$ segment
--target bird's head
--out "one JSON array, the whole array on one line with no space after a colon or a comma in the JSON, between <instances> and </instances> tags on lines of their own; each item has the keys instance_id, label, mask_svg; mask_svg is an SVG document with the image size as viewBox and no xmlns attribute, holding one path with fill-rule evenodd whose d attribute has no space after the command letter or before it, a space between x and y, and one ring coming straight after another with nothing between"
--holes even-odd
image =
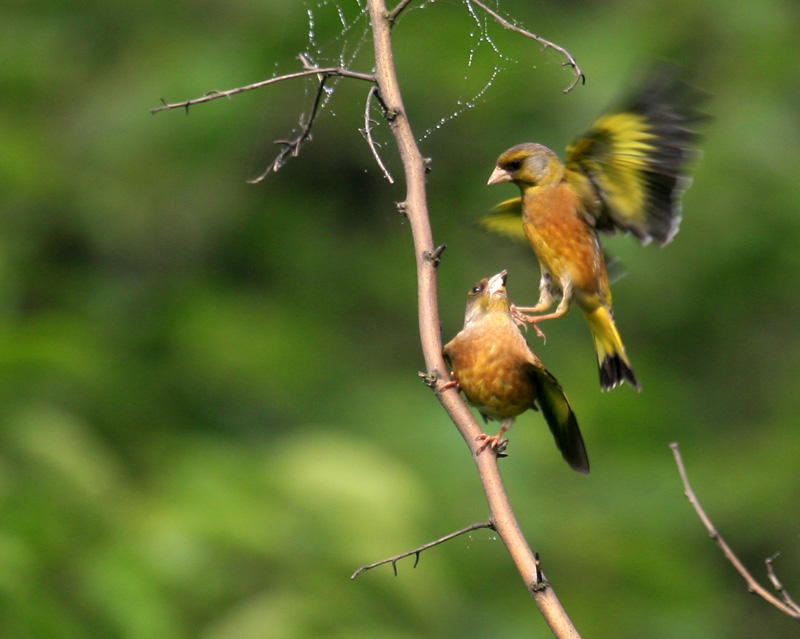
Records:
<instances>
[{"instance_id":1,"label":"bird's head","mask_svg":"<svg viewBox=\"0 0 800 639\"><path fill-rule=\"evenodd\" d=\"M504 270L492 277L483 279L470 290L468 296L465 319L465 326L486 316L491 313L509 313L510 305L507 295L506 287L507 271Z\"/></svg>"},{"instance_id":2,"label":"bird's head","mask_svg":"<svg viewBox=\"0 0 800 639\"><path fill-rule=\"evenodd\" d=\"M503 153L499 158L494 170L489 179L488 185L492 185L507 182L513 182L522 189L529 187L546 185L556 183L563 178L564 167L556 153L541 144L533 143L524 143L513 147Z\"/></svg>"}]
</instances>

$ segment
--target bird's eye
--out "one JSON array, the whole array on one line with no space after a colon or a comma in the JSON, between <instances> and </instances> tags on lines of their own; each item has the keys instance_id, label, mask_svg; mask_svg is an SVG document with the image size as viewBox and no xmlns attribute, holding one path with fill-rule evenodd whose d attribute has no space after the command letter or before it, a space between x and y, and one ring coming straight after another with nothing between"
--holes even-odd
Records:
<instances>
[{"instance_id":1,"label":"bird's eye","mask_svg":"<svg viewBox=\"0 0 800 639\"><path fill-rule=\"evenodd\" d=\"M477 285L471 289L471 293L474 294L478 294L482 292L483 288L483 286L481 285Z\"/></svg>"},{"instance_id":2,"label":"bird's eye","mask_svg":"<svg viewBox=\"0 0 800 639\"><path fill-rule=\"evenodd\" d=\"M508 164L508 168L512 171L516 171L520 169L522 162L518 159L514 159L516 160L511 160Z\"/></svg>"}]
</instances>

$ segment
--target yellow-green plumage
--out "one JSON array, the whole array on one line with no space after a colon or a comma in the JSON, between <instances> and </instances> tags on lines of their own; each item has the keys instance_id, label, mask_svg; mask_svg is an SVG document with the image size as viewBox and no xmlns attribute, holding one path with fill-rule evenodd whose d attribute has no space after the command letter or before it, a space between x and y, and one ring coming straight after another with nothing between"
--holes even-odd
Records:
<instances>
[{"instance_id":1,"label":"yellow-green plumage","mask_svg":"<svg viewBox=\"0 0 800 639\"><path fill-rule=\"evenodd\" d=\"M618 230L635 234L644 244L653 240L665 245L677 232L680 219L680 196L688 183L687 164L698 137L691 126L702 119L695 109L701 95L679 79L674 68L665 66L653 73L636 97L624 108L599 117L585 134L568 145L564 164L552 150L538 144L526 143L513 147L502 154L488 183L514 182L521 189L521 197L505 201L478 223L484 228L511 237L525 236L539 259L542 275L539 300L535 306L519 310L541 314L550 307L555 296L563 298L555 312L527 319L532 323L565 315L573 298L582 309L593 332L603 391L625 381L640 388L614 322L607 273L597 231L612 233Z\"/></svg>"}]
</instances>

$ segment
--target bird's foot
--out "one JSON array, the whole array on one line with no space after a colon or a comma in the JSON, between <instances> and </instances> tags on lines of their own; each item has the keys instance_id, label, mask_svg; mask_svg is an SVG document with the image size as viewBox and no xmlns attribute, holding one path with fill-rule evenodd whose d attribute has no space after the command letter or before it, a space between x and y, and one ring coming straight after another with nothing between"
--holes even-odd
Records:
<instances>
[{"instance_id":1,"label":"bird's foot","mask_svg":"<svg viewBox=\"0 0 800 639\"><path fill-rule=\"evenodd\" d=\"M496 453L498 457L505 457L505 450L508 444L508 439L506 439L501 437L502 433L492 436L484 433L476 438L476 441L481 441L483 442L479 447L476 454L479 454L487 448L491 448Z\"/></svg>"},{"instance_id":2,"label":"bird's foot","mask_svg":"<svg viewBox=\"0 0 800 639\"><path fill-rule=\"evenodd\" d=\"M459 385L458 381L451 376L451 380L443 384L438 388L438 392L440 393L447 389L455 387L456 389L461 390L460 383Z\"/></svg>"},{"instance_id":3,"label":"bird's foot","mask_svg":"<svg viewBox=\"0 0 800 639\"><path fill-rule=\"evenodd\" d=\"M537 336L541 338L546 342L546 336L537 325L540 320L540 316L534 316L526 314L523 310L513 305L512 304L511 309L512 318L517 325L523 327L527 330L529 325L533 327Z\"/></svg>"}]
</instances>

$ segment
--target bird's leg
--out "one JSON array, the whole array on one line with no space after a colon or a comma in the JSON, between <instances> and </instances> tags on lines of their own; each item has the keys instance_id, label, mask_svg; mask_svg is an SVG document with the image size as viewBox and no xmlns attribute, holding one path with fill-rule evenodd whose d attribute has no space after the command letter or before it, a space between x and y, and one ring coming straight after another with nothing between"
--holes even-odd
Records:
<instances>
[{"instance_id":1,"label":"bird's leg","mask_svg":"<svg viewBox=\"0 0 800 639\"><path fill-rule=\"evenodd\" d=\"M461 388L460 385L453 372L451 370L450 376L450 380L439 387L438 392L441 392L450 388L456 387L460 392Z\"/></svg>"},{"instance_id":2,"label":"bird's leg","mask_svg":"<svg viewBox=\"0 0 800 639\"><path fill-rule=\"evenodd\" d=\"M540 299L534 307L516 307L512 305L511 311L515 322L519 324L523 322L533 326L538 336L545 339L543 332L538 328L537 324L542 321L561 317L567 313L569 309L572 296L572 285L568 282L562 288L562 299L554 312L548 314L531 316L529 313L540 313L551 307L553 299L551 280L543 275L540 286Z\"/></svg>"},{"instance_id":3,"label":"bird's leg","mask_svg":"<svg viewBox=\"0 0 800 639\"><path fill-rule=\"evenodd\" d=\"M545 339L544 333L536 326L541 316L533 317L528 313L540 313L552 306L552 297L548 292L546 296L543 290L542 295L536 305L532 307L520 307L513 304L510 305L510 312L515 323L519 326L523 326L527 328L528 325L532 325L538 337Z\"/></svg>"},{"instance_id":4,"label":"bird's leg","mask_svg":"<svg viewBox=\"0 0 800 639\"><path fill-rule=\"evenodd\" d=\"M498 434L493 436L483 433L475 439L483 442L479 447L476 454L480 454L485 449L489 447L493 450L499 453L504 450L508 440L502 439L502 435L510 428L513 423L513 418L507 418L502 421L500 430Z\"/></svg>"},{"instance_id":5,"label":"bird's leg","mask_svg":"<svg viewBox=\"0 0 800 639\"><path fill-rule=\"evenodd\" d=\"M570 303L569 298L564 297L559 304L554 312L548 314L532 317L525 315L520 315L525 318L525 321L531 324L536 328L536 324L542 321L552 319L559 318L565 315L568 311L570 307ZM535 312L535 306L534 309L517 309L523 312Z\"/></svg>"}]
</instances>

